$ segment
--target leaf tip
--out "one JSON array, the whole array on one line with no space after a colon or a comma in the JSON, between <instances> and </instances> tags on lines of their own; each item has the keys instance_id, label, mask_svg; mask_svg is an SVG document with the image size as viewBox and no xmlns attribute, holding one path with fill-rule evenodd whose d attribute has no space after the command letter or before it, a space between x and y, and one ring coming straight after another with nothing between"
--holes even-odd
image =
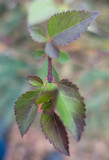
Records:
<instances>
[{"instance_id":1,"label":"leaf tip","mask_svg":"<svg viewBox=\"0 0 109 160\"><path fill-rule=\"evenodd\" d=\"M68 136L66 131L65 126L60 126L63 125L61 120L59 119L59 120L58 123L59 121L59 126L63 127L60 129L64 128L65 136L64 138L66 138L66 143L64 147L66 148L63 149L55 144L55 142L53 142L51 138L50 139L49 134L48 136L45 130L42 122L42 118L43 114L47 115L47 114L43 112L41 118L41 122L40 120L41 124L40 122L42 130L42 131L44 134L47 140L48 139L50 143L51 144L52 144L57 151L67 156L70 156L69 149L69 143ZM59 118L54 112L52 115L48 115L50 116L54 116L55 118L52 118L56 120L55 121L56 124L57 122L57 120L56 119Z\"/></svg>"},{"instance_id":2,"label":"leaf tip","mask_svg":"<svg viewBox=\"0 0 109 160\"><path fill-rule=\"evenodd\" d=\"M94 11L92 12L93 14L95 20L100 14L100 11Z\"/></svg>"}]
</instances>

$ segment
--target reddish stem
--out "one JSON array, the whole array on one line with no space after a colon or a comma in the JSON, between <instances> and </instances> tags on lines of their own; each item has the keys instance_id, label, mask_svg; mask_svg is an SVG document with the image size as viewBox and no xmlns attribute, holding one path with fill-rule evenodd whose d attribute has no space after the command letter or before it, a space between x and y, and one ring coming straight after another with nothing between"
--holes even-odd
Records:
<instances>
[{"instance_id":1,"label":"reddish stem","mask_svg":"<svg viewBox=\"0 0 109 160\"><path fill-rule=\"evenodd\" d=\"M43 110L41 108L43 103L41 104L40 104L38 108L38 112L41 112Z\"/></svg>"},{"instance_id":2,"label":"reddish stem","mask_svg":"<svg viewBox=\"0 0 109 160\"><path fill-rule=\"evenodd\" d=\"M52 77L52 80L55 85L56 85L56 81L55 83L54 77Z\"/></svg>"},{"instance_id":3,"label":"reddish stem","mask_svg":"<svg viewBox=\"0 0 109 160\"><path fill-rule=\"evenodd\" d=\"M48 58L48 82L51 83L52 81L52 60L49 56Z\"/></svg>"}]
</instances>

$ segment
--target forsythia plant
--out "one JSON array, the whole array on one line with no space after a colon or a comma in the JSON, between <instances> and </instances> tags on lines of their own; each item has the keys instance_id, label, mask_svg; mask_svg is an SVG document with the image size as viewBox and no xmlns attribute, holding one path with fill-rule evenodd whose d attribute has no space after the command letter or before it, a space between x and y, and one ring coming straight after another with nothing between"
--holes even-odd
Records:
<instances>
[{"instance_id":1,"label":"forsythia plant","mask_svg":"<svg viewBox=\"0 0 109 160\"><path fill-rule=\"evenodd\" d=\"M81 137L82 132L84 131L85 121L86 116L85 115L85 111L86 111L83 97L80 95L78 87L72 82L67 79L63 79L56 83L54 78L52 74L52 58L59 58L61 55L65 60L67 56L66 53L59 50L58 45L66 45L70 43L79 38L82 33L85 32L90 24L99 14L98 12L78 11L69 11L54 15L50 19L48 23L48 31L49 37L46 36L40 29L35 26L29 27L29 31L32 38L35 42L41 42L39 43L45 42L45 50L40 50L35 53L40 57L46 54L48 58L48 74L46 78L44 83L41 78L35 75L28 75L27 80L29 84L35 87L35 89L24 94L19 97L15 104L15 110L16 118L22 137L26 133L34 119L38 111L42 111L41 118L41 128L45 135L53 145L55 149L64 154L69 156L69 142L67 133L66 129L68 129L73 135L76 140L79 141Z\"/></svg>"}]
</instances>

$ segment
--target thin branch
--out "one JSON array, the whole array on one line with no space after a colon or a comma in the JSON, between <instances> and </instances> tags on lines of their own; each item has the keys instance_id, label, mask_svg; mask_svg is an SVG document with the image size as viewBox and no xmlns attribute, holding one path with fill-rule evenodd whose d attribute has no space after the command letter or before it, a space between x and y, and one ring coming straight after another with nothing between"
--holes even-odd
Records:
<instances>
[{"instance_id":1,"label":"thin branch","mask_svg":"<svg viewBox=\"0 0 109 160\"><path fill-rule=\"evenodd\" d=\"M52 81L52 60L49 56L48 58L48 82L51 83Z\"/></svg>"}]
</instances>

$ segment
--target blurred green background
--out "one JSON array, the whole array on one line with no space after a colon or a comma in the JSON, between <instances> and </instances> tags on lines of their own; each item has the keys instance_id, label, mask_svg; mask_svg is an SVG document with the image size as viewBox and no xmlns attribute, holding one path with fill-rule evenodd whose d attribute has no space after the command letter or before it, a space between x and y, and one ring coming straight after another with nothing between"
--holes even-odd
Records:
<instances>
[{"instance_id":1,"label":"blurred green background","mask_svg":"<svg viewBox=\"0 0 109 160\"><path fill-rule=\"evenodd\" d=\"M47 74L47 68L46 55L41 59L34 55L35 51L38 49L43 49L45 44L44 43L40 44L33 42L28 32L27 25L37 25L44 31L47 33L47 21L49 17L56 13L65 11L69 9L71 10L76 9L96 11L100 11L100 15L94 23L89 27L88 31L77 40L75 42L63 47L60 46L60 49L65 50L69 53L71 59L68 63L60 64L54 59L53 62L54 66L53 70L56 81L58 81L59 77L64 78L68 78L79 86L81 94L84 96L87 109L87 117L86 121L87 125L83 134L83 136L80 142L76 143L70 133L70 149L71 157L69 158L59 155L57 159L60 157L60 160L97 160L95 159L104 160L109 160L109 155L108 151L109 147L109 79L109 9L109 0L4 0L0 0L0 160L2 160L2 157L7 160L55 160L52 155L49 159L45 158L55 150L53 148L45 138L39 126L40 124L39 119L40 115L38 115L33 125L23 139L21 137L15 120L14 109L14 103L20 95L31 88L27 84L25 76L33 73L39 75L44 79ZM53 154L55 158L57 153ZM57 69L60 74L58 76Z\"/></svg>"}]
</instances>

